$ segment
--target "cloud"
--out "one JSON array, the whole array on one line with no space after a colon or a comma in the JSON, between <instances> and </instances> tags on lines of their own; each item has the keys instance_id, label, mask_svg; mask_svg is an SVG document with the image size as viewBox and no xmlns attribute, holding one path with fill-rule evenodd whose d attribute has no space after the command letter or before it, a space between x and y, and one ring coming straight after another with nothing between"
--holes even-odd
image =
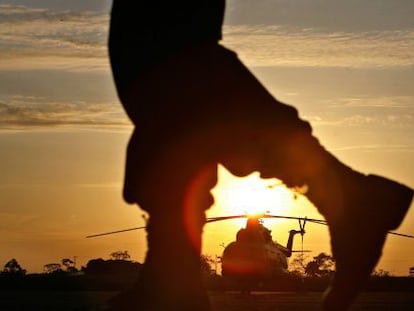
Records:
<instances>
[{"instance_id":1,"label":"cloud","mask_svg":"<svg viewBox=\"0 0 414 311\"><path fill-rule=\"evenodd\" d=\"M291 27L276 19L275 22L266 24L237 24L227 23L224 29L224 44L237 51L241 57L249 66L323 66L368 68L390 66L412 66L414 62L414 27L386 30L355 31L351 30L318 30L318 28ZM107 42L109 14L96 11L59 11L8 5L0 5L0 69L7 70L39 69L46 68L83 71L104 69L108 70ZM286 1L277 1L281 7L287 7ZM230 3L229 14L235 14ZM275 1L263 1L268 4ZM242 0L238 5L247 2Z\"/></svg>"},{"instance_id":2,"label":"cloud","mask_svg":"<svg viewBox=\"0 0 414 311\"><path fill-rule=\"evenodd\" d=\"M248 66L267 67L326 68L351 68L363 69L400 67L411 68L414 64L414 29L402 29L382 31L323 31L312 28L288 27L282 23L262 25L228 23L224 30L224 44L237 51L239 55ZM95 11L61 11L12 5L0 5L0 69L10 77L10 71L17 71L23 75L13 80L22 85L31 70L56 71L78 71L84 76L92 71L102 70L109 76L108 56L106 47L109 17L107 13ZM28 97L22 98L13 97L5 88L16 88L13 84L1 88L4 96L0 98L0 128L81 124L92 125L129 125L121 106L103 98L93 99L91 89L83 90L86 95L82 98L73 98L80 91L72 92L69 81L62 80L61 84L66 86L65 92L72 96L71 100L56 96L52 99L51 92L62 92L51 87L53 82L44 90L45 81L40 89L48 93L51 98ZM340 119L335 114L319 116L319 123L358 125L379 122L386 124L397 124L397 120L407 127L408 118L413 115L412 110L404 118L400 112L390 111L385 114L372 116L360 111L353 111ZM346 108L382 107L403 108L411 104L410 98L371 98L343 98L341 102L331 103L330 108L334 109L336 105ZM287 5L287 1L273 1L282 7ZM30 85L35 85L37 81L30 80ZM34 95L41 91L33 89ZM263 2L271 5L272 0Z\"/></svg>"},{"instance_id":3,"label":"cloud","mask_svg":"<svg viewBox=\"0 0 414 311\"><path fill-rule=\"evenodd\" d=\"M112 0L73 0L69 1L65 0L35 0L37 1L29 0L0 0L0 4L8 4L11 2L15 5L19 5L31 7L36 8L46 8L58 10L66 10L79 11L83 10L94 11L98 11L109 12L112 2Z\"/></svg>"},{"instance_id":4,"label":"cloud","mask_svg":"<svg viewBox=\"0 0 414 311\"><path fill-rule=\"evenodd\" d=\"M123 188L123 184L119 182L115 182L111 183L104 183L86 184L76 184L73 186L84 188L99 189L106 190L115 189L113 190L118 190Z\"/></svg>"},{"instance_id":5,"label":"cloud","mask_svg":"<svg viewBox=\"0 0 414 311\"><path fill-rule=\"evenodd\" d=\"M414 30L377 31L369 32L319 32L313 29L298 29L294 30L279 26L253 26L243 25L233 26L229 25L225 28L224 37L224 44L237 51L240 56L248 65L253 66L334 67L371 68L382 68L392 66L414 66Z\"/></svg>"},{"instance_id":6,"label":"cloud","mask_svg":"<svg viewBox=\"0 0 414 311\"><path fill-rule=\"evenodd\" d=\"M413 105L413 96L378 96L374 97L363 96L359 97L350 97L336 98L335 101L328 104L330 108L341 108L345 109L354 108L368 108L399 109L401 112L401 109L411 109Z\"/></svg>"},{"instance_id":7,"label":"cloud","mask_svg":"<svg viewBox=\"0 0 414 311\"><path fill-rule=\"evenodd\" d=\"M402 130L408 133L414 129L414 105L412 104L413 96L378 96L378 97L361 96L359 97L352 97L334 98L327 100L324 104L324 109L309 114L304 118L310 121L312 125L316 126L349 128L363 128L378 131L382 130L387 132L392 131L398 131Z\"/></svg>"},{"instance_id":8,"label":"cloud","mask_svg":"<svg viewBox=\"0 0 414 311\"><path fill-rule=\"evenodd\" d=\"M304 118L309 121L313 126L325 126L354 127L367 126L377 122L376 118L371 116L355 115L348 116L328 115L309 115Z\"/></svg>"},{"instance_id":9,"label":"cloud","mask_svg":"<svg viewBox=\"0 0 414 311\"><path fill-rule=\"evenodd\" d=\"M34 222L35 223L39 222L40 216L32 213L28 213L27 211L23 213L18 211L16 212L7 212L3 210L0 213L0 234L8 236L13 236L20 237L20 234L16 231L16 227L20 229L20 231L31 226Z\"/></svg>"},{"instance_id":10,"label":"cloud","mask_svg":"<svg viewBox=\"0 0 414 311\"><path fill-rule=\"evenodd\" d=\"M82 125L109 128L131 126L120 104L116 101L110 76L106 44L108 28L108 13L81 11L60 11L11 5L0 5L0 52L1 88L0 105L0 130L15 130L66 125ZM69 71L77 71L79 74L65 74Z\"/></svg>"},{"instance_id":11,"label":"cloud","mask_svg":"<svg viewBox=\"0 0 414 311\"><path fill-rule=\"evenodd\" d=\"M79 102L48 102L47 99L32 97L16 96L18 97L11 97L5 102L0 102L0 129L11 129L33 127L37 127L67 125L76 125L99 126L111 127L112 126L120 127L131 126L127 118L121 107L118 103L96 103L77 101Z\"/></svg>"},{"instance_id":12,"label":"cloud","mask_svg":"<svg viewBox=\"0 0 414 311\"><path fill-rule=\"evenodd\" d=\"M46 9L37 9L20 6L0 5L0 53L2 60L0 64L0 69L25 69L47 67L52 68L56 66L57 68L72 67L77 65L81 68L88 63L93 67L108 68L106 43L108 28L108 15L103 13L89 12L54 11ZM85 70L89 69L87 65Z\"/></svg>"},{"instance_id":13,"label":"cloud","mask_svg":"<svg viewBox=\"0 0 414 311\"><path fill-rule=\"evenodd\" d=\"M226 0L226 23L230 24L271 25L284 25L302 28L314 28L345 31L366 30L400 29L409 27L413 27L414 4L412 0L378 0L372 1L350 0L275 0ZM58 10L109 12L112 1L108 0L31 0L0 0L0 4L5 3L10 3L38 8L46 8Z\"/></svg>"},{"instance_id":14,"label":"cloud","mask_svg":"<svg viewBox=\"0 0 414 311\"><path fill-rule=\"evenodd\" d=\"M282 25L299 28L314 28L329 31L364 31L383 30L412 29L414 26L414 2L411 0L378 0L372 1L350 0L260 0L227 0L227 6L226 23L234 25Z\"/></svg>"},{"instance_id":15,"label":"cloud","mask_svg":"<svg viewBox=\"0 0 414 311\"><path fill-rule=\"evenodd\" d=\"M383 130L414 130L414 113L408 114L380 114L371 112L366 114L345 115L341 114L328 114L308 115L303 118L307 120L315 127L331 127L352 128L350 127L359 128L369 128L376 131Z\"/></svg>"},{"instance_id":16,"label":"cloud","mask_svg":"<svg viewBox=\"0 0 414 311\"><path fill-rule=\"evenodd\" d=\"M414 146L410 145L392 145L386 144L388 145L374 144L371 144L367 145L352 145L334 148L330 149L335 152L340 151L349 151L356 150L366 152L382 152L380 153L389 152L406 152L413 153L414 151Z\"/></svg>"}]
</instances>

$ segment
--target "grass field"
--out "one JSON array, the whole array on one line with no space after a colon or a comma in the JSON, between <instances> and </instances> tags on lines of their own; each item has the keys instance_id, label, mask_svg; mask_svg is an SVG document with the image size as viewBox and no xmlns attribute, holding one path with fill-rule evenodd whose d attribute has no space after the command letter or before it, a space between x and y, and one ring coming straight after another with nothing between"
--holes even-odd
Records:
<instances>
[{"instance_id":1,"label":"grass field","mask_svg":"<svg viewBox=\"0 0 414 311\"><path fill-rule=\"evenodd\" d=\"M32 290L28 291L0 291L0 310L5 311L15 311L13 310L26 311L39 310L74 311L95 310L104 304L106 300L116 294L116 292L102 291L41 291ZM319 302L322 292L303 292L299 293L291 292L255 292L250 295L244 295L234 292L218 293L213 291L210 295L213 311L308 311L319 310ZM410 311L414 310L414 292L364 292L359 298L351 309L353 311Z\"/></svg>"}]
</instances>

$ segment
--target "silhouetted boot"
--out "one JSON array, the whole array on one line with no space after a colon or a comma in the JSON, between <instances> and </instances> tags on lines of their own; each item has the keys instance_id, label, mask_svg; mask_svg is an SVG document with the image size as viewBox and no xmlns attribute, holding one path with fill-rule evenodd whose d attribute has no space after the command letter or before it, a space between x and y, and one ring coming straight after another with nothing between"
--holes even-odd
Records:
<instances>
[{"instance_id":1,"label":"silhouetted boot","mask_svg":"<svg viewBox=\"0 0 414 311\"><path fill-rule=\"evenodd\" d=\"M314 183L310 182L308 196L317 206L319 210L325 217L328 223L331 237L331 247L336 263L336 272L332 283L323 298L323 310L328 311L347 310L367 281L381 256L386 237L388 231L396 229L401 223L410 205L413 195L413 190L403 185L385 178L373 175L363 175L339 164L335 164Z\"/></svg>"}]
</instances>

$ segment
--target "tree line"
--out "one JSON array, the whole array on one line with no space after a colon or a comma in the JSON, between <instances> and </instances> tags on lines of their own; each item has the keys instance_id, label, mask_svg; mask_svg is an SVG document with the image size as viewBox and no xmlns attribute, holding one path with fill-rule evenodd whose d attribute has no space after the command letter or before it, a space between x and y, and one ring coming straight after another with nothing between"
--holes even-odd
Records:
<instances>
[{"instance_id":1,"label":"tree line","mask_svg":"<svg viewBox=\"0 0 414 311\"><path fill-rule=\"evenodd\" d=\"M89 260L85 267L76 268L76 256L74 259L68 258L64 258L59 262L48 263L43 266L43 273L48 274L60 274L65 273L69 274L86 273L92 274L107 273L112 273L128 271L124 273L136 272L139 271L141 264L137 262L132 261L129 252L125 250L123 251L116 251L109 254L109 260L105 260L101 258ZM305 277L318 277L322 278L332 276L335 270L335 261L332 256L322 252L316 256L310 259L302 253L291 260L289 272L294 276ZM217 275L217 265L220 264L220 257L216 256L214 257L207 255L201 255L200 260L200 268L204 276ZM14 257L5 263L0 275L15 276L24 276L28 272L18 262ZM375 270L373 276L387 277L392 276L390 272L383 270Z\"/></svg>"}]
</instances>

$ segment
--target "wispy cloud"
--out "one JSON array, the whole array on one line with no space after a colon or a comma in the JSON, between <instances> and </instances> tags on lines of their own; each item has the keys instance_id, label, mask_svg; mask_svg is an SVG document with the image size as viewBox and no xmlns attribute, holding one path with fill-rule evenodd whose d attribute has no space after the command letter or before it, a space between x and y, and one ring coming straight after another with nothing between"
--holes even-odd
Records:
<instances>
[{"instance_id":1,"label":"wispy cloud","mask_svg":"<svg viewBox=\"0 0 414 311\"><path fill-rule=\"evenodd\" d=\"M339 31L335 32L319 31L314 28L284 27L275 20L275 24L267 25L226 25L224 33L224 44L236 50L249 66L291 66L358 67L364 68L394 66L414 66L414 29L405 29L382 31ZM75 12L67 11L54 11L46 9L36 9L20 6L0 5L0 69L37 69L42 67L75 70L108 69L108 60L106 47L109 17L107 13L84 11Z\"/></svg>"},{"instance_id":2,"label":"wispy cloud","mask_svg":"<svg viewBox=\"0 0 414 311\"><path fill-rule=\"evenodd\" d=\"M414 24L414 4L412 0L378 0L372 1L350 0L294 0L262 0L258 1L252 0L227 0L227 14L226 19L229 24L245 24L256 25L261 24L272 25L276 24L302 28L314 28L331 31L365 31L391 29L402 29L413 28Z\"/></svg>"},{"instance_id":3,"label":"wispy cloud","mask_svg":"<svg viewBox=\"0 0 414 311\"><path fill-rule=\"evenodd\" d=\"M312 28L290 27L272 24L264 25L239 25L226 25L224 32L224 44L236 50L240 56L249 66L283 67L358 68L375 68L404 67L411 68L414 64L414 29L379 31L347 31L338 32L319 31ZM29 71L34 69L82 71L89 72L95 69L109 71L106 43L109 17L107 13L80 11L75 12L44 9L36 9L22 6L0 5L0 70L22 70ZM70 100L30 97L2 96L0 100L0 128L66 125L130 125L120 105L114 101L83 99ZM353 97L338 99L326 106L332 109L360 109L338 116L334 113L310 116L311 121L321 125L329 124L333 125L360 126L364 124L377 124L409 127L412 122L413 110L407 110L412 104L412 96L400 98L367 98ZM360 111L365 107L402 109L398 111L388 111L373 115Z\"/></svg>"},{"instance_id":4,"label":"wispy cloud","mask_svg":"<svg viewBox=\"0 0 414 311\"><path fill-rule=\"evenodd\" d=\"M0 233L5 234L3 233L10 234L10 230L14 230L16 228L24 228L39 220L40 216L30 213L13 212L9 212L1 211L0 214L0 222L1 224L0 229L1 227Z\"/></svg>"},{"instance_id":5,"label":"wispy cloud","mask_svg":"<svg viewBox=\"0 0 414 311\"><path fill-rule=\"evenodd\" d=\"M387 145L375 144L371 144L369 145L352 145L334 148L332 148L332 151L348 151L357 150L365 152L376 152L381 151L382 153L385 152L408 152L413 153L414 151L414 146L410 145Z\"/></svg>"},{"instance_id":6,"label":"wispy cloud","mask_svg":"<svg viewBox=\"0 0 414 311\"><path fill-rule=\"evenodd\" d=\"M378 130L397 130L401 129L410 130L414 130L414 106L412 103L413 96L378 96L378 97L361 96L359 97L352 97L334 98L327 100L324 104L325 109L315 113L311 113L304 117L316 126L331 126L347 128L352 127L369 127Z\"/></svg>"},{"instance_id":7,"label":"wispy cloud","mask_svg":"<svg viewBox=\"0 0 414 311\"><path fill-rule=\"evenodd\" d=\"M414 66L414 30L375 31L369 32L319 32L314 29L294 29L278 26L261 25L257 26L237 25L225 27L224 43L238 52L242 59L252 66L284 66L339 67L368 68L378 68L392 66Z\"/></svg>"},{"instance_id":8,"label":"wispy cloud","mask_svg":"<svg viewBox=\"0 0 414 311\"><path fill-rule=\"evenodd\" d=\"M50 8L62 10L87 11L109 12L112 4L112 0L73 0L69 1L65 0L35 0L37 1L29 0L0 0L0 4L8 4L12 3L15 5L22 5L31 7L36 8Z\"/></svg>"},{"instance_id":9,"label":"wispy cloud","mask_svg":"<svg viewBox=\"0 0 414 311\"><path fill-rule=\"evenodd\" d=\"M117 190L122 189L123 185L122 183L118 182L114 182L112 183L99 183L93 184L75 184L75 187L88 188L96 189L100 189L104 190L113 189Z\"/></svg>"},{"instance_id":10,"label":"wispy cloud","mask_svg":"<svg viewBox=\"0 0 414 311\"><path fill-rule=\"evenodd\" d=\"M6 70L59 69L74 69L78 68L89 71L93 68L107 68L107 60L105 44L107 31L107 15L89 12L58 12L45 9L37 9L20 6L0 5L0 69ZM128 124L124 113L118 103L75 100L16 95L8 96L2 95L0 99L0 129L9 129L63 125L123 125Z\"/></svg>"},{"instance_id":11,"label":"wispy cloud","mask_svg":"<svg viewBox=\"0 0 414 311\"><path fill-rule=\"evenodd\" d=\"M413 108L413 96L390 96L386 97L384 96L370 97L364 96L366 97L356 97L336 98L335 101L328 105L332 108L368 108L401 109L409 109Z\"/></svg>"},{"instance_id":12,"label":"wispy cloud","mask_svg":"<svg viewBox=\"0 0 414 311\"><path fill-rule=\"evenodd\" d=\"M121 106L117 103L65 102L48 102L46 99L33 97L25 97L20 96L11 98L4 102L0 102L0 129L20 128L24 127L43 126L74 125L105 126L129 126L130 124L123 111Z\"/></svg>"},{"instance_id":13,"label":"wispy cloud","mask_svg":"<svg viewBox=\"0 0 414 311\"><path fill-rule=\"evenodd\" d=\"M377 131L380 130L388 130L388 131L401 129L410 130L414 130L414 114L408 114L404 115L398 114L389 114L381 115L376 113L368 115L360 115L362 114L344 116L342 115L310 115L305 117L312 125L317 127L324 126L347 128L353 127L364 128L370 128Z\"/></svg>"},{"instance_id":14,"label":"wispy cloud","mask_svg":"<svg viewBox=\"0 0 414 311\"><path fill-rule=\"evenodd\" d=\"M44 9L36 9L20 6L0 5L0 69L36 69L44 67L61 69L67 67L88 70L92 68L108 68L106 45L108 26L108 15L103 13L89 12L73 12L67 11L61 12Z\"/></svg>"}]
</instances>

